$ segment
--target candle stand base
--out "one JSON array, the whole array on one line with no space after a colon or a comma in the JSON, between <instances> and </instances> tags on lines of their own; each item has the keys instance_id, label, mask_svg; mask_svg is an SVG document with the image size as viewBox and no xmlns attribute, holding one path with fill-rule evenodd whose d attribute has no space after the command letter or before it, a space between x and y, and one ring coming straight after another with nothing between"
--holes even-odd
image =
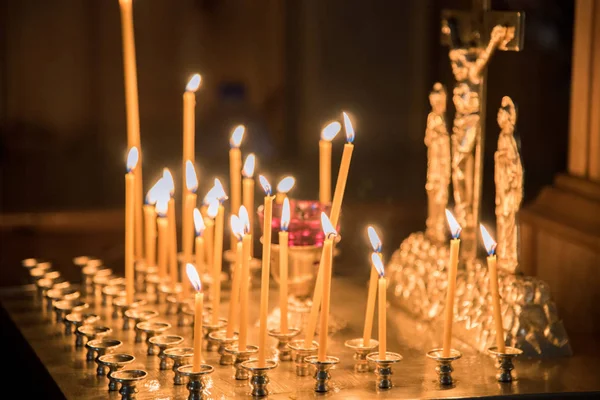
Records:
<instances>
[{"instance_id":1,"label":"candle stand base","mask_svg":"<svg viewBox=\"0 0 600 400\"><path fill-rule=\"evenodd\" d=\"M92 351L92 354L97 354L95 360L98 366L96 371L97 375L102 376L105 374L104 365L98 361L100 357L123 345L120 340L104 338L99 339L95 339L87 342L86 345L87 349Z\"/></svg>"},{"instance_id":2,"label":"candle stand base","mask_svg":"<svg viewBox=\"0 0 600 400\"><path fill-rule=\"evenodd\" d=\"M112 376L113 373L123 369L126 365L134 361L135 357L131 355L127 354L105 354L105 355L98 357L98 363L109 369L107 376L109 380L108 389L110 391L115 391L118 389L118 385Z\"/></svg>"},{"instance_id":3,"label":"candle stand base","mask_svg":"<svg viewBox=\"0 0 600 400\"><path fill-rule=\"evenodd\" d=\"M203 321L202 327L204 336L204 340L206 344L206 351L218 351L219 347L219 342L216 340L210 337L210 334L226 328L227 324L227 319L222 318L218 320L216 324L213 323L211 318Z\"/></svg>"},{"instance_id":4,"label":"candle stand base","mask_svg":"<svg viewBox=\"0 0 600 400\"><path fill-rule=\"evenodd\" d=\"M234 357L229 353L224 351L226 348L233 345L237 343L238 339L238 334L234 332L232 336L228 338L226 330L218 330L220 331L211 332L209 335L209 339L218 342L218 352L220 355L219 365L233 365L234 361Z\"/></svg>"},{"instance_id":5,"label":"candle stand base","mask_svg":"<svg viewBox=\"0 0 600 400\"><path fill-rule=\"evenodd\" d=\"M187 385L187 388L189 392L188 400L199 400L203 399L203 392L205 388L205 379L208 375L213 373L214 369L211 365L202 364L199 371L195 372L192 365L186 365L179 367L179 373L184 376L189 378Z\"/></svg>"},{"instance_id":6,"label":"candle stand base","mask_svg":"<svg viewBox=\"0 0 600 400\"><path fill-rule=\"evenodd\" d=\"M459 359L462 355L460 351L453 349L450 350L450 356L446 357L443 357L443 349L439 348L431 350L427 353L427 357L436 361L437 362L436 371L438 373L439 379L438 380L440 385L445 386L452 386L454 383L451 373L453 372L452 362Z\"/></svg>"},{"instance_id":7,"label":"candle stand base","mask_svg":"<svg viewBox=\"0 0 600 400\"><path fill-rule=\"evenodd\" d=\"M160 304L161 300L159 293L159 286L162 282L162 278L160 278L160 276L156 274L147 274L146 279L146 285L148 292L149 293L154 295L154 303L156 304Z\"/></svg>"},{"instance_id":8,"label":"candle stand base","mask_svg":"<svg viewBox=\"0 0 600 400\"><path fill-rule=\"evenodd\" d=\"M137 308L146 304L146 300L142 299L135 299L132 303L128 304L125 297L120 297L113 300L113 318L119 318L123 318L123 325L122 330L129 330L129 319L125 318L125 314L128 310Z\"/></svg>"},{"instance_id":9,"label":"candle stand base","mask_svg":"<svg viewBox=\"0 0 600 400\"><path fill-rule=\"evenodd\" d=\"M488 348L488 351L490 354L496 357L496 367L498 370L496 377L498 382L505 383L510 383L517 378L512 375L512 371L514 368L513 359L522 354L522 350L512 347L506 347L504 352L499 352L496 346Z\"/></svg>"},{"instance_id":10,"label":"candle stand base","mask_svg":"<svg viewBox=\"0 0 600 400\"><path fill-rule=\"evenodd\" d=\"M314 391L318 393L325 393L329 391L329 383L331 376L329 372L335 365L339 363L339 358L331 356L327 356L325 361L319 361L318 356L310 356L306 358L306 362L307 362L315 367L315 371L314 375L315 383Z\"/></svg>"},{"instance_id":11,"label":"candle stand base","mask_svg":"<svg viewBox=\"0 0 600 400\"><path fill-rule=\"evenodd\" d=\"M78 299L72 300L67 300L63 299L55 302L53 306L56 316L56 323L64 323L64 316L71 313L76 312L82 312L89 308L89 304Z\"/></svg>"},{"instance_id":12,"label":"candle stand base","mask_svg":"<svg viewBox=\"0 0 600 400\"><path fill-rule=\"evenodd\" d=\"M103 337L107 335L112 332L112 329L106 326L84 325L76 328L76 336L75 347L79 348L84 346L84 337L88 341ZM86 359L89 361L93 361L93 352L88 351Z\"/></svg>"},{"instance_id":13,"label":"candle stand base","mask_svg":"<svg viewBox=\"0 0 600 400\"><path fill-rule=\"evenodd\" d=\"M189 302L190 298L184 298L181 296L168 296L166 300L169 305L168 310L175 310L175 314L177 315L177 326L181 327L190 325L192 324L186 321L186 313L183 312L189 306Z\"/></svg>"},{"instance_id":14,"label":"candle stand base","mask_svg":"<svg viewBox=\"0 0 600 400\"><path fill-rule=\"evenodd\" d=\"M174 385L180 385L184 384L183 378L179 371L179 367L185 365L189 358L193 357L193 348L189 347L175 347L166 349L164 353L166 357L173 360L173 365L172 369L174 373L173 381Z\"/></svg>"},{"instance_id":15,"label":"candle stand base","mask_svg":"<svg viewBox=\"0 0 600 400\"><path fill-rule=\"evenodd\" d=\"M122 400L131 400L135 399L138 392L138 390L136 386L138 382L146 378L147 376L147 372L143 370L122 370L113 373L112 377L117 383L121 383L121 388L119 391Z\"/></svg>"},{"instance_id":16,"label":"candle stand base","mask_svg":"<svg viewBox=\"0 0 600 400\"><path fill-rule=\"evenodd\" d=\"M47 291L45 296L46 300L46 311L50 314L53 310L54 303L63 300L73 300L78 299L81 295L79 291L75 288L70 286L69 287L53 288Z\"/></svg>"},{"instance_id":17,"label":"candle stand base","mask_svg":"<svg viewBox=\"0 0 600 400\"><path fill-rule=\"evenodd\" d=\"M133 320L133 324L135 333L135 343L142 343L142 331L137 327L138 323L142 322L147 321L158 316L159 315L158 311L147 309L140 310L142 309L135 308L126 310L124 316L125 321L129 324Z\"/></svg>"},{"instance_id":18,"label":"candle stand base","mask_svg":"<svg viewBox=\"0 0 600 400\"><path fill-rule=\"evenodd\" d=\"M386 352L385 359L381 359L378 352L374 352L367 356L367 360L376 364L377 386L379 389L384 390L391 389L393 385L392 383L391 376L393 373L392 368L393 364L400 362L403 359L401 355L396 353L390 352Z\"/></svg>"},{"instance_id":19,"label":"candle stand base","mask_svg":"<svg viewBox=\"0 0 600 400\"><path fill-rule=\"evenodd\" d=\"M270 380L268 375L269 371L277 367L278 365L277 361L271 360L266 360L265 366L260 367L258 364L258 360L252 359L242 363L242 367L251 373L250 384L252 389L250 394L254 397L265 397L269 395L268 384Z\"/></svg>"},{"instance_id":20,"label":"candle stand base","mask_svg":"<svg viewBox=\"0 0 600 400\"><path fill-rule=\"evenodd\" d=\"M166 315L174 315L176 311L176 307L173 307L174 303L170 303L168 302L169 297L173 297L177 298L181 296L182 288L181 284L175 283L174 285L169 283L170 284L163 284L159 285L159 292L162 298L164 298L167 302L168 306L166 310Z\"/></svg>"},{"instance_id":21,"label":"candle stand base","mask_svg":"<svg viewBox=\"0 0 600 400\"><path fill-rule=\"evenodd\" d=\"M249 378L247 370L242 367L243 362L248 361L250 357L258 352L258 347L253 345L247 345L243 351L239 350L237 343L227 347L224 351L230 354L234 357L235 377L236 380L246 380Z\"/></svg>"},{"instance_id":22,"label":"candle stand base","mask_svg":"<svg viewBox=\"0 0 600 400\"><path fill-rule=\"evenodd\" d=\"M364 373L368 372L372 370L367 359L367 355L371 353L378 347L379 343L377 340L372 339L365 345L363 338L357 338L345 341L344 345L354 351L353 357L355 361L354 370L358 373Z\"/></svg>"},{"instance_id":23,"label":"candle stand base","mask_svg":"<svg viewBox=\"0 0 600 400\"><path fill-rule=\"evenodd\" d=\"M136 327L142 332L146 334L147 351L147 355L155 355L154 346L150 341L150 339L155 336L162 333L171 328L171 324L166 322L148 321L137 323Z\"/></svg>"},{"instance_id":24,"label":"candle stand base","mask_svg":"<svg viewBox=\"0 0 600 400\"><path fill-rule=\"evenodd\" d=\"M125 296L126 294L125 289L124 291L124 286L118 285L108 285L102 290L103 298L103 305L108 308L113 306L113 302L116 298ZM118 318L118 314L117 310L113 308L112 316L113 320Z\"/></svg>"},{"instance_id":25,"label":"candle stand base","mask_svg":"<svg viewBox=\"0 0 600 400\"><path fill-rule=\"evenodd\" d=\"M176 335L161 335L155 336L149 339L149 343L159 348L158 356L160 360L159 370L167 370L168 368L167 362L168 360L165 354L165 350L176 346L182 343L184 339L183 337Z\"/></svg>"},{"instance_id":26,"label":"candle stand base","mask_svg":"<svg viewBox=\"0 0 600 400\"><path fill-rule=\"evenodd\" d=\"M65 328L65 335L71 335L73 325L76 329L79 327L85 325L89 325L93 324L101 318L97 315L92 313L70 313L64 318Z\"/></svg>"},{"instance_id":27,"label":"candle stand base","mask_svg":"<svg viewBox=\"0 0 600 400\"><path fill-rule=\"evenodd\" d=\"M296 337L300 332L300 330L296 328L290 328L287 333L281 333L281 331L277 329L273 329L268 332L269 336L276 338L278 341L277 347L278 353L278 359L281 361L292 361L292 349L288 345L292 339Z\"/></svg>"},{"instance_id":28,"label":"candle stand base","mask_svg":"<svg viewBox=\"0 0 600 400\"><path fill-rule=\"evenodd\" d=\"M306 362L306 358L310 356L314 356L318 350L318 343L315 341L312 342L312 346L308 348L304 347L304 339L299 339L288 343L288 346L295 354L296 376L308 376L310 373L309 368L310 364Z\"/></svg>"}]
</instances>

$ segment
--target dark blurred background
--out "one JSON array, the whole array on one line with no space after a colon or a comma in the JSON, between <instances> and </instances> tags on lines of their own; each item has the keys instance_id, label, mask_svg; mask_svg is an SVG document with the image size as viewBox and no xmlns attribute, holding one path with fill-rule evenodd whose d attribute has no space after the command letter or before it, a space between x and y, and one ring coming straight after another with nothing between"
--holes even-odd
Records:
<instances>
[{"instance_id":1,"label":"dark blurred background","mask_svg":"<svg viewBox=\"0 0 600 400\"><path fill-rule=\"evenodd\" d=\"M366 259L368 253L363 232L367 222L377 224L383 233L385 253L391 253L410 232L424 228L426 206L425 184L426 149L423 143L430 87L438 80L450 87L454 84L445 48L439 44L440 11L445 8L470 9L470 0L361 1L357 0L299 1L265 0L134 0L134 10L145 187L168 165L180 181L182 94L190 74L200 72L204 80L197 94L196 148L203 194L214 176L227 177L228 138L234 125L242 123L249 127L242 152L256 151L260 169L275 179L286 172L299 178L293 197L316 198L318 187L318 142L321 127L347 109L353 114L357 132L356 145L344 205L344 258L356 254ZM117 270L121 267L123 186L126 134L119 1L95 0L0 0L0 136L1 216L0 223L2 286L23 281L17 260L32 256L51 258L63 264L78 254L97 255ZM493 219L493 154L498 133L495 116L501 97L509 94L519 107L518 125L525 167L525 205L566 166L573 14L573 0L494 0L491 7L497 10L521 10L526 12L525 47L521 53L498 52L489 66L483 220ZM342 137L335 141L334 172L342 149Z\"/></svg>"}]
</instances>

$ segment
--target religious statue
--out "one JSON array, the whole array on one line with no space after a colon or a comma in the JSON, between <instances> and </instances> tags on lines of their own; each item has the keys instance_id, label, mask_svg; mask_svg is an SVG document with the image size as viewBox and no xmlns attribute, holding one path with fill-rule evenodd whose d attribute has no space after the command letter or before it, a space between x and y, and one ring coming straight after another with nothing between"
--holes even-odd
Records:
<instances>
[{"instance_id":1,"label":"religious statue","mask_svg":"<svg viewBox=\"0 0 600 400\"><path fill-rule=\"evenodd\" d=\"M447 96L445 88L440 82L434 84L433 89L429 96L432 109L427 118L426 134L424 142L428 149L427 179L425 187L428 195L428 216L426 222L426 234L432 241L443 242L447 239L445 210L448 200L448 189L450 181L450 142L445 117Z\"/></svg>"},{"instance_id":2,"label":"religious statue","mask_svg":"<svg viewBox=\"0 0 600 400\"><path fill-rule=\"evenodd\" d=\"M498 265L511 272L516 272L518 265L518 254L519 230L517 216L522 201L523 189L523 170L518 145L514 135L517 115L515 106L510 97L506 96L502 100L501 107L498 112L497 121L501 130L498 140L498 146L494 157L495 161L495 169L494 173L496 189L495 203L496 207L496 225L497 246L496 251L498 259Z\"/></svg>"}]
</instances>

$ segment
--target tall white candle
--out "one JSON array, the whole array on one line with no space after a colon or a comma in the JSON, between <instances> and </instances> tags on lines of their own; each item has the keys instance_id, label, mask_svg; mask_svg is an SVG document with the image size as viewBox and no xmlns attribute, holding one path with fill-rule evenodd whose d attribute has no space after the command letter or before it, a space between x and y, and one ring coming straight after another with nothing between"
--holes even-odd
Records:
<instances>
[{"instance_id":1,"label":"tall white candle","mask_svg":"<svg viewBox=\"0 0 600 400\"><path fill-rule=\"evenodd\" d=\"M450 245L450 256L447 269L448 275L447 294L446 298L444 326L443 346L442 357L449 357L451 353L451 344L454 310L454 303L456 287L456 280L458 264L458 260L460 245L460 241L459 236L462 229L450 211L446 209L446 215L453 238Z\"/></svg>"},{"instance_id":2,"label":"tall white candle","mask_svg":"<svg viewBox=\"0 0 600 400\"><path fill-rule=\"evenodd\" d=\"M331 159L332 141L341 129L340 122L335 121L328 124L321 132L321 139L319 142L319 157L320 161L319 166L320 183L319 190L319 201L323 204L329 204L331 201Z\"/></svg>"},{"instance_id":3,"label":"tall white candle","mask_svg":"<svg viewBox=\"0 0 600 400\"><path fill-rule=\"evenodd\" d=\"M133 303L134 293L134 242L135 198L135 179L136 177L134 172L137 165L139 156L137 147L133 147L129 150L126 164L127 168L127 172L125 176L126 195L125 208L125 267L126 289L126 298L127 304Z\"/></svg>"}]
</instances>

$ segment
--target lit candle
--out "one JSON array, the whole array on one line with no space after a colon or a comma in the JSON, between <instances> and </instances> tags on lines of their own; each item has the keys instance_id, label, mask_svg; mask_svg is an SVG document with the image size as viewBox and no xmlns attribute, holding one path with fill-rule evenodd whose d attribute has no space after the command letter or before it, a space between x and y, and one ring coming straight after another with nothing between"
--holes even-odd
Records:
<instances>
[{"instance_id":1,"label":"lit candle","mask_svg":"<svg viewBox=\"0 0 600 400\"><path fill-rule=\"evenodd\" d=\"M168 193L162 193L156 202L155 211L157 215L157 220L156 220L158 231L158 274L160 278L164 280L167 276L167 256L169 238L168 231L168 221L167 217L169 197Z\"/></svg>"},{"instance_id":2,"label":"lit candle","mask_svg":"<svg viewBox=\"0 0 600 400\"><path fill-rule=\"evenodd\" d=\"M194 208L193 215L194 224L196 236L195 243L195 259L196 267L200 273L204 272L205 267L204 258L204 242L203 233L205 229L205 225L204 220L198 208Z\"/></svg>"},{"instance_id":3,"label":"lit candle","mask_svg":"<svg viewBox=\"0 0 600 400\"><path fill-rule=\"evenodd\" d=\"M289 239L288 230L290 219L290 208L289 199L285 198L283 204L281 219L279 237L279 254L280 276L280 331L283 335L288 333L288 241Z\"/></svg>"},{"instance_id":4,"label":"lit candle","mask_svg":"<svg viewBox=\"0 0 600 400\"><path fill-rule=\"evenodd\" d=\"M230 222L232 231L236 236L238 242L236 245L236 257L232 272L232 287L229 308L228 323L226 333L226 337L229 338L233 337L236 323L236 319L239 315L240 287L241 274L243 250L242 244L244 233L244 227L239 217L235 215L231 215Z\"/></svg>"},{"instance_id":5,"label":"lit candle","mask_svg":"<svg viewBox=\"0 0 600 400\"><path fill-rule=\"evenodd\" d=\"M252 243L252 236L249 232L249 224L247 212L245 214L241 208L240 211L240 221L242 221L244 225L244 234L242 242L242 272L240 282L240 312L238 345L240 349L246 349L247 343L248 319L249 295L249 287L248 283L249 277L249 267L251 256L250 250Z\"/></svg>"},{"instance_id":6,"label":"lit candle","mask_svg":"<svg viewBox=\"0 0 600 400\"><path fill-rule=\"evenodd\" d=\"M369 283L365 320L363 334L363 346L369 346L371 338L374 313L376 296L377 294L377 283L379 275L375 265L372 264ZM382 259L381 251L382 243L379 237L373 227L369 226L367 230L369 239L374 252Z\"/></svg>"},{"instance_id":7,"label":"lit candle","mask_svg":"<svg viewBox=\"0 0 600 400\"><path fill-rule=\"evenodd\" d=\"M282 204L284 199L287 198L287 194L295 185L295 178L291 176L287 176L280 180L277 186L276 201L277 204Z\"/></svg>"},{"instance_id":8,"label":"lit candle","mask_svg":"<svg viewBox=\"0 0 600 400\"><path fill-rule=\"evenodd\" d=\"M223 203L227 198L227 197L219 180L215 178L215 185L219 190L217 198L219 204L215 220L214 237L214 254L213 258L214 264L213 270L214 274L213 276L214 296L212 299L212 324L217 326L219 319L219 309L220 299L221 283L220 278L222 270L223 243L224 223L224 208Z\"/></svg>"},{"instance_id":9,"label":"lit candle","mask_svg":"<svg viewBox=\"0 0 600 400\"><path fill-rule=\"evenodd\" d=\"M174 196L175 190L173 177L170 171L166 167L163 170L163 179L166 187L169 191L170 196L167 214L169 234L168 247L168 261L171 283L174 288L178 280L178 272L177 249L177 235L176 218Z\"/></svg>"},{"instance_id":10,"label":"lit candle","mask_svg":"<svg viewBox=\"0 0 600 400\"><path fill-rule=\"evenodd\" d=\"M377 271L379 277L378 282L378 295L379 299L378 304L378 314L379 346L379 360L386 360L386 289L387 287L384 275L384 266L380 254L373 252L371 255L371 261Z\"/></svg>"},{"instance_id":11,"label":"lit candle","mask_svg":"<svg viewBox=\"0 0 600 400\"><path fill-rule=\"evenodd\" d=\"M192 162L188 160L186 163L186 188L185 201L183 209L184 210L182 222L182 248L184 261L181 266L192 261L192 254L194 230L193 223L193 211L195 207L197 199L196 192L198 185L198 179ZM189 295L190 286L187 282L182 282L183 296L187 298ZM181 275L183 278L183 270Z\"/></svg>"},{"instance_id":12,"label":"lit candle","mask_svg":"<svg viewBox=\"0 0 600 400\"><path fill-rule=\"evenodd\" d=\"M126 289L126 298L127 304L132 304L134 296L134 232L135 205L134 202L135 198L136 178L134 172L138 162L139 156L137 147L131 147L128 153L126 166L127 170L125 177L125 190L126 194L125 207L125 267Z\"/></svg>"},{"instance_id":13,"label":"lit candle","mask_svg":"<svg viewBox=\"0 0 600 400\"><path fill-rule=\"evenodd\" d=\"M486 250L488 254L487 261L489 273L490 290L492 299L492 304L496 333L496 343L498 352L502 353L506 353L503 323L501 312L500 300L498 283L497 264L497 258L495 253L497 244L488 232L484 226L480 224L480 229Z\"/></svg>"},{"instance_id":14,"label":"lit candle","mask_svg":"<svg viewBox=\"0 0 600 400\"><path fill-rule=\"evenodd\" d=\"M338 233L325 213L321 213L321 219L323 230L325 234L325 240L323 246L322 258L323 262L323 270L322 301L319 338L318 360L322 362L326 361L327 355L328 325L330 306L331 282L332 274L333 252L333 242Z\"/></svg>"},{"instance_id":15,"label":"lit candle","mask_svg":"<svg viewBox=\"0 0 600 400\"><path fill-rule=\"evenodd\" d=\"M256 159L254 154L249 154L246 158L242 172L243 176L243 204L247 210L250 210L249 215L250 233L253 234L254 218L254 189L255 185L253 176L255 171ZM253 249L251 247L251 255Z\"/></svg>"},{"instance_id":16,"label":"lit candle","mask_svg":"<svg viewBox=\"0 0 600 400\"><path fill-rule=\"evenodd\" d=\"M321 139L319 142L319 148L320 162L319 166L320 180L319 201L323 204L329 204L331 201L331 159L332 141L341 129L340 122L335 121L328 124L321 132Z\"/></svg>"},{"instance_id":17,"label":"lit candle","mask_svg":"<svg viewBox=\"0 0 600 400\"><path fill-rule=\"evenodd\" d=\"M187 179L187 164L188 162L195 163L195 120L196 92L200 85L201 81L201 77L199 74L195 74L190 78L183 96L183 160L182 171L185 171L186 173L183 177L183 182L182 187L186 187ZM183 194L182 204L185 204L187 194L184 190ZM182 216L184 219L186 216L185 209L184 208Z\"/></svg>"},{"instance_id":18,"label":"lit candle","mask_svg":"<svg viewBox=\"0 0 600 400\"><path fill-rule=\"evenodd\" d=\"M454 302L456 286L456 280L460 242L459 236L462 229L450 211L446 209L446 215L449 225L451 233L453 238L450 245L450 256L447 271L448 275L448 279L446 303L444 325L443 348L443 357L449 357L451 352L451 347L452 329L454 313Z\"/></svg>"},{"instance_id":19,"label":"lit candle","mask_svg":"<svg viewBox=\"0 0 600 400\"><path fill-rule=\"evenodd\" d=\"M205 197L204 202L206 206L205 216L206 216L205 222L206 224L205 245L206 266L212 277L214 262L214 219L217 215L219 203L215 195L215 188L214 185Z\"/></svg>"},{"instance_id":20,"label":"lit candle","mask_svg":"<svg viewBox=\"0 0 600 400\"><path fill-rule=\"evenodd\" d=\"M156 267L156 243L157 235L156 218L155 205L159 194L161 181L159 180L148 192L146 198L146 204L144 205L145 227L145 241L146 263L147 267Z\"/></svg>"},{"instance_id":21,"label":"lit candle","mask_svg":"<svg viewBox=\"0 0 600 400\"><path fill-rule=\"evenodd\" d=\"M261 285L259 335L258 366L263 368L266 363L267 320L268 310L269 280L270 268L271 233L272 217L272 211L274 196L271 195L271 186L267 179L261 174L259 180L265 192L263 220L262 257Z\"/></svg>"},{"instance_id":22,"label":"lit candle","mask_svg":"<svg viewBox=\"0 0 600 400\"><path fill-rule=\"evenodd\" d=\"M203 294L201 291L201 281L194 265L187 262L186 270L189 281L196 291L195 297L194 318L193 350L193 372L200 372L202 360L202 332L203 300Z\"/></svg>"},{"instance_id":23,"label":"lit candle","mask_svg":"<svg viewBox=\"0 0 600 400\"><path fill-rule=\"evenodd\" d=\"M230 167L230 183L231 205L232 213L238 210L241 204L241 171L242 167L241 162L241 155L240 146L244 136L245 128L243 125L239 125L234 130L231 136L230 141L229 161ZM233 234L231 236L231 249L234 249L237 240Z\"/></svg>"}]
</instances>

